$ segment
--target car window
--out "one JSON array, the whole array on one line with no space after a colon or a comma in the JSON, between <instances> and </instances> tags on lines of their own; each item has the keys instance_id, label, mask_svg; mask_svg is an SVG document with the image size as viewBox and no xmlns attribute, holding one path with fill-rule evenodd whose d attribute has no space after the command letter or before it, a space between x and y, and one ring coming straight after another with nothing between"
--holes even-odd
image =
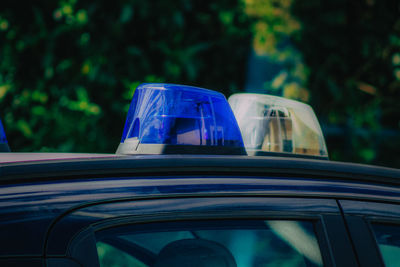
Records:
<instances>
[{"instance_id":1,"label":"car window","mask_svg":"<svg viewBox=\"0 0 400 267\"><path fill-rule=\"evenodd\" d=\"M400 266L400 225L378 224L373 224L372 227L383 259L385 266L389 267L393 266Z\"/></svg>"},{"instance_id":2,"label":"car window","mask_svg":"<svg viewBox=\"0 0 400 267\"><path fill-rule=\"evenodd\" d=\"M113 246L106 243L101 242L97 242L96 247L97 245L97 250L99 258L100 266L121 266L119 267L130 266L144 267L148 266L136 258L125 252Z\"/></svg>"},{"instance_id":3,"label":"car window","mask_svg":"<svg viewBox=\"0 0 400 267\"><path fill-rule=\"evenodd\" d=\"M255 221L241 220L237 221L219 221L183 222L169 222L154 224L122 226L101 231L96 234L99 259L101 266L196 266L289 266L323 266L322 258L312 222L306 221L281 220Z\"/></svg>"}]
</instances>

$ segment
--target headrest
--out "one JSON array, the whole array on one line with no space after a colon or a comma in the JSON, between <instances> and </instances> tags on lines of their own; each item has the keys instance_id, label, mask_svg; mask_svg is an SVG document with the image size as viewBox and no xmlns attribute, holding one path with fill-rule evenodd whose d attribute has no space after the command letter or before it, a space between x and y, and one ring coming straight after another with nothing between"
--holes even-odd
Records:
<instances>
[{"instance_id":1,"label":"headrest","mask_svg":"<svg viewBox=\"0 0 400 267\"><path fill-rule=\"evenodd\" d=\"M213 241L201 239L184 239L169 243L159 253L155 263L154 267L189 267L237 267L236 263L230 251L222 245Z\"/></svg>"}]
</instances>

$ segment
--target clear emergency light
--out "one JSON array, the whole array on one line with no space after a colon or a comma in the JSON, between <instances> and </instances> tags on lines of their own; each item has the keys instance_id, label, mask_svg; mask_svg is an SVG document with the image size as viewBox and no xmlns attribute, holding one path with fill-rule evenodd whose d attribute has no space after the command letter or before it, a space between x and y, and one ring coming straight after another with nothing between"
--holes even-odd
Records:
<instances>
[{"instance_id":1,"label":"clear emergency light","mask_svg":"<svg viewBox=\"0 0 400 267\"><path fill-rule=\"evenodd\" d=\"M241 131L246 150L249 155L267 155L273 152L295 155L302 155L315 156L323 158L328 158L327 150L321 128L315 115L312 109L309 105L296 101L274 96L261 94L234 94L229 98L229 102L235 115Z\"/></svg>"},{"instance_id":2,"label":"clear emergency light","mask_svg":"<svg viewBox=\"0 0 400 267\"><path fill-rule=\"evenodd\" d=\"M128 113L120 145L116 152L120 154L245 154L241 133L233 113L225 97L221 93L205 89L189 86L170 84L157 84L142 84L136 88Z\"/></svg>"},{"instance_id":3,"label":"clear emergency light","mask_svg":"<svg viewBox=\"0 0 400 267\"><path fill-rule=\"evenodd\" d=\"M8 152L10 151L6 137L5 131L1 121L0 119L0 152Z\"/></svg>"}]
</instances>

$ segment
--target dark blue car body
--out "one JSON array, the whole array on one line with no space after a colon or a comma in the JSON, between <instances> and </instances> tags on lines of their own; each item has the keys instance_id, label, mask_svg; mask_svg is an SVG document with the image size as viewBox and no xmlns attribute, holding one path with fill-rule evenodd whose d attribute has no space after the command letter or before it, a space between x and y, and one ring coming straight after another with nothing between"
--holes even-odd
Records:
<instances>
[{"instance_id":1,"label":"dark blue car body","mask_svg":"<svg viewBox=\"0 0 400 267\"><path fill-rule=\"evenodd\" d=\"M259 218L302 219L314 221L325 266L383 266L383 260L371 228L373 222L400 224L400 170L362 165L333 162L326 160L274 157L161 155L157 156L107 156L96 158L81 158L7 162L0 164L0 266L98 266L97 256L93 254L94 232L116 225L185 221L220 220L243 220Z\"/></svg>"}]
</instances>

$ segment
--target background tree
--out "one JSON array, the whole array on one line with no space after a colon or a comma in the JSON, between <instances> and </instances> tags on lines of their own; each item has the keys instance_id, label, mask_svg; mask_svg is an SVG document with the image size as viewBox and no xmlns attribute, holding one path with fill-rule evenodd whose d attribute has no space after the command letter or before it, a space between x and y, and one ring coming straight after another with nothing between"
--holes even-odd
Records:
<instances>
[{"instance_id":1,"label":"background tree","mask_svg":"<svg viewBox=\"0 0 400 267\"><path fill-rule=\"evenodd\" d=\"M400 163L400 87L400 7L398 1L352 0L325 1L321 0L235 0L208 1L162 0L156 1L118 0L114 1L62 0L50 1L41 0L33 2L6 1L0 10L0 114L7 132L10 145L14 151L43 151L114 152L118 144L129 103L136 86L142 82L168 82L194 85L222 91L226 96L250 88L252 74L258 73L262 83L255 86L258 91L281 95L310 103L316 111L328 140L328 149L332 159L371 163L399 167ZM253 54L274 68L266 74L259 63L252 64Z\"/></svg>"},{"instance_id":2,"label":"background tree","mask_svg":"<svg viewBox=\"0 0 400 267\"><path fill-rule=\"evenodd\" d=\"M310 70L308 85L313 104L331 135L329 140L331 156L338 159L385 164L389 163L393 166L400 167L400 103L400 3L396 1L385 1L365 0L351 1L347 0L331 1L312 0L306 2L296 1L292 7L292 13L300 20L302 25L301 30L294 35L293 39L302 53L306 63Z\"/></svg>"},{"instance_id":3,"label":"background tree","mask_svg":"<svg viewBox=\"0 0 400 267\"><path fill-rule=\"evenodd\" d=\"M242 3L233 1L149 1L115 1L59 0L61 1L18 2L10 3L0 11L0 89L1 113L8 135L10 145L14 151L65 151L114 152L118 144L130 100L137 85L142 82L167 82L189 84L212 88L227 93L239 89L245 78L246 59L251 37L249 19L242 11Z\"/></svg>"},{"instance_id":4,"label":"background tree","mask_svg":"<svg viewBox=\"0 0 400 267\"><path fill-rule=\"evenodd\" d=\"M246 13L255 20L253 39L253 49L259 59L251 70L253 74L261 69L257 66L264 65L264 73L260 73L268 78L255 86L263 92L282 95L310 103L316 111L326 136L330 158L336 160L363 162L395 166L400 167L400 53L400 5L399 1L349 0L328 1L318 0L305 1L295 0L246 0ZM252 85L248 91L260 91Z\"/></svg>"}]
</instances>

